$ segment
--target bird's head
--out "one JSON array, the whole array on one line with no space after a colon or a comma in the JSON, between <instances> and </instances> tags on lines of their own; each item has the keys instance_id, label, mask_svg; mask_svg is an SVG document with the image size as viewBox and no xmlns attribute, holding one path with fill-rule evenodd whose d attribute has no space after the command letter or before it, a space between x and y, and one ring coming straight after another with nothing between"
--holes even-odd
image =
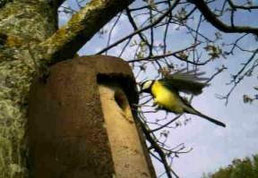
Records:
<instances>
[{"instance_id":1,"label":"bird's head","mask_svg":"<svg viewBox=\"0 0 258 178\"><path fill-rule=\"evenodd\" d=\"M148 80L140 84L140 93L144 92L149 93L151 93L151 88L154 82L154 80Z\"/></svg>"}]
</instances>

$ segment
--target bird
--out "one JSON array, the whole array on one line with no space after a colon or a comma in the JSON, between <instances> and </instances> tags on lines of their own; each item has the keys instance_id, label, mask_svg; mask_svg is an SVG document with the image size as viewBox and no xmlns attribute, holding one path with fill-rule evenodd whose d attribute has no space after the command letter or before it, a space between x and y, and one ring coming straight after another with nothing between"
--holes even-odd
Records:
<instances>
[{"instance_id":1,"label":"bird","mask_svg":"<svg viewBox=\"0 0 258 178\"><path fill-rule=\"evenodd\" d=\"M182 69L171 74L166 74L163 78L156 80L148 80L140 84L140 93L144 92L151 94L154 100L154 105L157 105L161 109L177 114L181 114L186 113L196 115L205 119L219 126L226 127L224 123L203 114L190 105L190 103L178 93L181 92L188 94L198 95L202 93L203 88L210 84L207 84L208 78L200 77L206 72L199 72L196 70L187 71L186 69Z\"/></svg>"}]
</instances>

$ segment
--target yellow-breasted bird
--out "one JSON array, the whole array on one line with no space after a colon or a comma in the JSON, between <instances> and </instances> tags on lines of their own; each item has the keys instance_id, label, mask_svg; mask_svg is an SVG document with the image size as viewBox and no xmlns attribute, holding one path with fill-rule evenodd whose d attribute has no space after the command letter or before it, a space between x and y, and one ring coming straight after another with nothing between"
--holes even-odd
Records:
<instances>
[{"instance_id":1,"label":"yellow-breasted bird","mask_svg":"<svg viewBox=\"0 0 258 178\"><path fill-rule=\"evenodd\" d=\"M203 71L202 73L195 71L186 71L184 69L171 74L167 74L164 78L157 80L150 80L146 81L141 84L141 92L145 92L149 93L153 96L154 100L154 104L160 108L178 114L187 113L196 115L208 120L213 123L223 127L227 126L223 123L210 117L203 114L192 107L188 101L180 96L178 92L183 92L189 94L198 95L202 93L202 89L208 85L206 82L200 82L208 79L199 77L205 73Z\"/></svg>"}]
</instances>

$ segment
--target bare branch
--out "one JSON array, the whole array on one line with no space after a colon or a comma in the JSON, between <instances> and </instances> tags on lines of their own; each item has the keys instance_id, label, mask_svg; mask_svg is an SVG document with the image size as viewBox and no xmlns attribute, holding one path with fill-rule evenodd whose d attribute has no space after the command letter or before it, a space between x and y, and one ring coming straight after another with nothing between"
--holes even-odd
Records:
<instances>
[{"instance_id":1,"label":"bare branch","mask_svg":"<svg viewBox=\"0 0 258 178\"><path fill-rule=\"evenodd\" d=\"M232 76L232 81L228 84L232 84L233 82L233 85L227 94L223 96L224 95L218 95L216 96L220 99L224 99L226 100L225 105L227 105L229 101L229 97L230 97L232 93L241 81L253 71L258 65L256 62L254 63L252 67L246 70L247 66L253 61L257 61L258 60L254 57L257 55L258 51L258 49L256 49L253 53L251 57L244 63L242 68L239 70L237 74L233 75Z\"/></svg>"},{"instance_id":2,"label":"bare branch","mask_svg":"<svg viewBox=\"0 0 258 178\"><path fill-rule=\"evenodd\" d=\"M130 9L130 11L137 11L145 9L149 9L151 7L148 5L146 6L144 6ZM163 1L157 2L155 2L155 6L156 5L167 3L167 0Z\"/></svg>"},{"instance_id":3,"label":"bare branch","mask_svg":"<svg viewBox=\"0 0 258 178\"><path fill-rule=\"evenodd\" d=\"M45 61L50 62L58 61L66 59L72 58L77 51L98 32L105 24L119 12L128 6L134 0L111 0L107 1L99 0L94 0L89 3L77 13L73 15L71 19L69 20L67 24L62 27L53 35L48 39L39 45L39 49L44 56L42 57Z\"/></svg>"},{"instance_id":4,"label":"bare branch","mask_svg":"<svg viewBox=\"0 0 258 178\"><path fill-rule=\"evenodd\" d=\"M126 11L128 18L129 21L134 29L135 32L136 30L137 32L138 28L130 12L130 10L131 9L127 8ZM142 33L138 33L138 34L142 41L146 43L146 44L149 48L150 50L151 48L151 46L148 41L143 35Z\"/></svg>"},{"instance_id":5,"label":"bare branch","mask_svg":"<svg viewBox=\"0 0 258 178\"><path fill-rule=\"evenodd\" d=\"M217 17L209 8L206 3L202 0L188 0L191 2L196 5L196 6L201 12L203 14L207 21L209 21L213 26L226 33L251 33L257 35L258 35L258 28L255 28L247 26L230 26L224 23L220 20Z\"/></svg>"},{"instance_id":6,"label":"bare branch","mask_svg":"<svg viewBox=\"0 0 258 178\"><path fill-rule=\"evenodd\" d=\"M258 9L258 6L249 6L251 5L245 6L235 5L232 0L227 0L232 9L234 10L238 9L247 10L249 11L253 9Z\"/></svg>"},{"instance_id":7,"label":"bare branch","mask_svg":"<svg viewBox=\"0 0 258 178\"><path fill-rule=\"evenodd\" d=\"M164 19L170 12L171 11L175 8L179 1L180 0L176 0L172 6L162 15L155 21L153 23L142 28L137 30L121 39L112 44L108 47L107 47L96 53L96 54L100 54L116 46L126 40L141 32L146 30L156 25Z\"/></svg>"},{"instance_id":8,"label":"bare branch","mask_svg":"<svg viewBox=\"0 0 258 178\"><path fill-rule=\"evenodd\" d=\"M177 174L172 170L168 163L166 159L166 155L165 154L162 150L162 149L158 144L156 141L157 140L154 140L149 131L149 129L147 129L145 124L141 121L139 121L140 124L143 131L145 135L147 140L151 143L151 145L158 154L159 154L160 158L159 160L164 164L164 167L166 171L167 176L170 178L172 178L172 174L174 174L176 178L179 178Z\"/></svg>"},{"instance_id":9,"label":"bare branch","mask_svg":"<svg viewBox=\"0 0 258 178\"><path fill-rule=\"evenodd\" d=\"M152 130L151 131L151 132L155 132L162 129L166 127L177 120L183 115L181 114L177 116L168 122L159 127Z\"/></svg>"},{"instance_id":10,"label":"bare branch","mask_svg":"<svg viewBox=\"0 0 258 178\"><path fill-rule=\"evenodd\" d=\"M120 18L122 14L123 13L120 13L112 26L109 32L107 43L107 46L109 46L111 39L112 33ZM108 50L107 52L106 50L106 56L107 54Z\"/></svg>"},{"instance_id":11,"label":"bare branch","mask_svg":"<svg viewBox=\"0 0 258 178\"><path fill-rule=\"evenodd\" d=\"M181 58L178 54L179 54L190 49L194 48L200 44L201 43L198 43L196 44L181 50L176 51L172 53L170 53L159 55L151 56L143 58L131 60L127 61L127 62L131 63L135 62L148 61L156 61L162 58L173 56L180 60L185 62L188 63L195 65L203 65L207 64L210 60L208 60L202 63L198 63L191 61Z\"/></svg>"}]
</instances>

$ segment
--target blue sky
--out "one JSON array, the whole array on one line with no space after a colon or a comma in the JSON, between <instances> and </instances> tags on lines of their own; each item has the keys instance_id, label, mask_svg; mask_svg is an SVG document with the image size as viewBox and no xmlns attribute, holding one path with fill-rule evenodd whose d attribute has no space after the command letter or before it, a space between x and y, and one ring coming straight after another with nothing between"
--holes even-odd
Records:
<instances>
[{"instance_id":1,"label":"blue sky","mask_svg":"<svg viewBox=\"0 0 258 178\"><path fill-rule=\"evenodd\" d=\"M234 158L243 158L258 153L258 100L253 102L253 104L243 104L243 94L253 95L257 93L252 88L255 84L258 85L258 81L257 77L247 78L235 89L230 98L228 105L225 107L225 101L217 99L214 95L219 94L225 94L231 87L226 85L230 80L230 74L234 73L242 67L239 65L249 57L245 54L238 53L238 55L232 56L227 59L220 58L206 66L199 68L205 71L210 75L215 68L224 65L231 67L212 81L211 86L205 89L203 94L194 98L192 104L195 108L208 115L218 119L226 123L227 127L225 129L212 124L203 119L187 115L192 118L189 124L170 131L170 135L167 143L172 147L182 143L188 148L194 148L190 153L182 155L173 161L173 167L180 177L187 178L199 178L205 172L213 172L224 166L229 165ZM94 38L83 47L80 51L80 55L87 55L95 53L105 46L107 39L96 34ZM171 43L169 47L174 50L180 49L187 44L187 38L181 38L184 33L184 29L178 31L174 30L169 33ZM128 19L123 15L117 27L115 29L111 40L115 41L122 37L132 29L126 25ZM249 14L244 17L239 15L240 24L250 24L258 26L258 21L255 20L258 14L256 12L256 17ZM257 42L251 37L243 41L242 45L251 49L257 48ZM146 78L151 79L155 77L155 73L153 68L149 67L146 74L142 74L141 78ZM119 52L122 46L119 46L111 50L107 54L116 56ZM134 48L125 51L124 59L131 59ZM163 167L155 162L157 172L158 176L164 172ZM223 34L224 39L229 42L236 36ZM213 28L207 23L204 29L208 35ZM60 20L61 25L67 21L67 17L61 15ZM109 24L104 27L106 31L112 26ZM70 0L69 4L76 8L75 4ZM257 69L253 76L258 76Z\"/></svg>"}]
</instances>

